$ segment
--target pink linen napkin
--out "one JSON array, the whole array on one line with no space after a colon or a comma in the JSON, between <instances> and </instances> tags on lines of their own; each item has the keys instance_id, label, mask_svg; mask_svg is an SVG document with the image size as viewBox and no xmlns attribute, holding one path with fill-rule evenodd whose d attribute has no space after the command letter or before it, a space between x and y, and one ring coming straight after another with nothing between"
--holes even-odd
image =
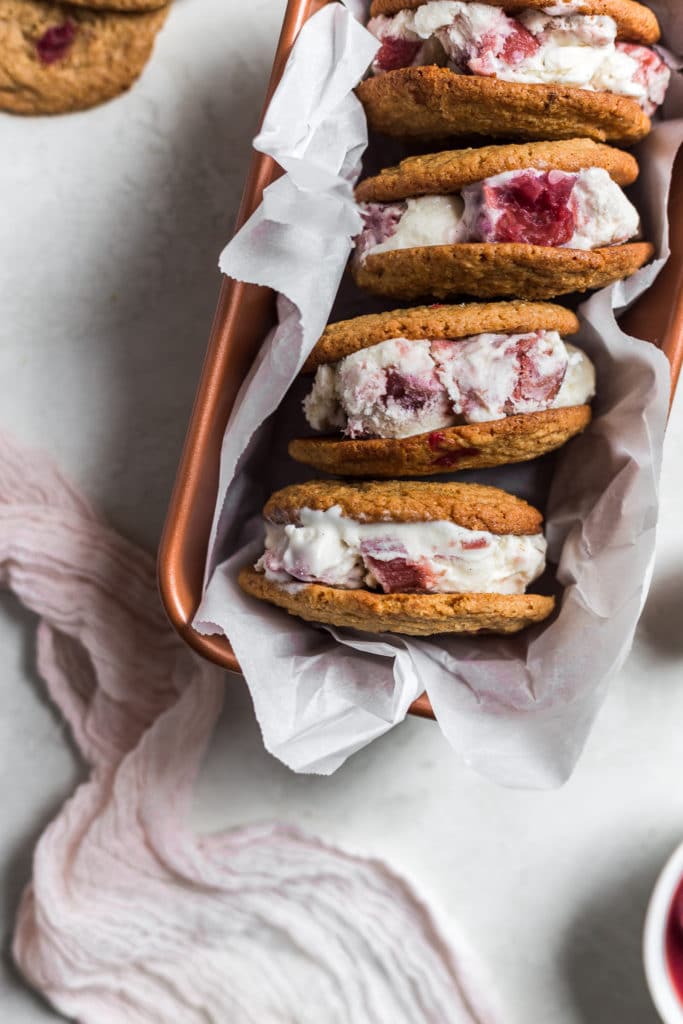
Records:
<instances>
[{"instance_id":1,"label":"pink linen napkin","mask_svg":"<svg viewBox=\"0 0 683 1024\"><path fill-rule=\"evenodd\" d=\"M216 669L195 659L170 630L156 595L154 558L113 532L45 456L23 450L8 437L0 437L0 581L38 616L38 667L52 698L66 718L91 772L36 845L32 881L22 897L12 949L23 975L63 1014L85 1024L191 1024L212 1021L228 1024L335 1024L426 1024L491 1024L502 1019L488 1007L488 997L467 952L446 939L412 888L384 864L337 850L284 824L265 824L208 836L193 834L186 821L200 762L221 706L223 679Z\"/></svg>"}]
</instances>

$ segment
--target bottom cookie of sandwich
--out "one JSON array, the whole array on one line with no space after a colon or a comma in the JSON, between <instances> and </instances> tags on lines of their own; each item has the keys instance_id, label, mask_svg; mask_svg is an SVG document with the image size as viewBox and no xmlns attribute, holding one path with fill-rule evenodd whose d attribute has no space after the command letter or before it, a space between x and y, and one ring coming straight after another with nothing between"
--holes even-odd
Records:
<instances>
[{"instance_id":1,"label":"bottom cookie of sandwich","mask_svg":"<svg viewBox=\"0 0 683 1024\"><path fill-rule=\"evenodd\" d=\"M243 590L255 597L273 604L306 621L350 628L365 632L387 632L416 636L485 633L508 634L515 633L545 620L554 611L554 598L533 594L511 595L488 594L379 594L364 590L345 590L318 584L284 584L269 580L250 566L240 572L239 583Z\"/></svg>"},{"instance_id":2,"label":"bottom cookie of sandwich","mask_svg":"<svg viewBox=\"0 0 683 1024\"><path fill-rule=\"evenodd\" d=\"M591 419L590 405L577 406L509 417L500 420L444 428L406 438L376 438L356 440L340 440L334 437L294 439L288 446L291 457L320 471L338 475L385 478L435 475L458 470L488 468L532 460L556 450L587 427Z\"/></svg>"}]
</instances>

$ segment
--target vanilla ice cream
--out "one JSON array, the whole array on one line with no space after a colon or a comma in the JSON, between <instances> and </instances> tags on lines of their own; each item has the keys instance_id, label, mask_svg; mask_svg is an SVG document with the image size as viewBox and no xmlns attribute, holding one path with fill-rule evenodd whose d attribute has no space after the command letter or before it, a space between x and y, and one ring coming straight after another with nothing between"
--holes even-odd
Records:
<instances>
[{"instance_id":1,"label":"vanilla ice cream","mask_svg":"<svg viewBox=\"0 0 683 1024\"><path fill-rule=\"evenodd\" d=\"M601 168L588 168L575 173L529 169L506 172L464 188L460 195L419 197L393 204L371 203L360 204L364 227L356 242L356 258L363 261L369 256L400 249L422 246L485 242L512 242L589 250L622 243L637 236L640 230L640 219L636 209L607 171Z\"/></svg>"},{"instance_id":2,"label":"vanilla ice cream","mask_svg":"<svg viewBox=\"0 0 683 1024\"><path fill-rule=\"evenodd\" d=\"M369 588L387 592L520 594L544 572L547 544L542 534L530 536L498 535L483 531L473 531L447 521L362 523L344 516L339 506L323 511L304 508L298 513L299 525L283 525L266 522L265 553L255 566L270 579L282 583L318 583L345 589Z\"/></svg>"},{"instance_id":3,"label":"vanilla ice cream","mask_svg":"<svg viewBox=\"0 0 683 1024\"><path fill-rule=\"evenodd\" d=\"M380 16L370 20L367 27L383 42L372 67L375 74L402 67L430 63L445 64L456 73L480 75L527 84L564 84L592 91L607 92L633 97L651 115L663 101L670 79L670 70L657 53L649 47L617 41L617 22L611 17L581 13L581 5L570 3L551 4L544 10L524 10L516 17L508 16L501 8L482 3L466 3L459 0L432 0L413 10L403 10L393 17Z\"/></svg>"},{"instance_id":4,"label":"vanilla ice cream","mask_svg":"<svg viewBox=\"0 0 683 1024\"><path fill-rule=\"evenodd\" d=\"M318 367L312 390L304 401L304 411L310 426L319 431L343 431L347 437L405 438L463 423L487 422L513 415L587 403L595 394L595 371L585 353L563 341L556 331L538 331L527 334L485 334L456 341L391 339L358 351L335 364Z\"/></svg>"}]
</instances>

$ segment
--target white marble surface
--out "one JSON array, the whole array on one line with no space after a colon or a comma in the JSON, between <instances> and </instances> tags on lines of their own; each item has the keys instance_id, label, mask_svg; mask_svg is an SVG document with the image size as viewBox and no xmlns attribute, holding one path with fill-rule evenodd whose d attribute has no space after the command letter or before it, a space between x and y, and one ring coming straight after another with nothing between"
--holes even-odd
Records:
<instances>
[{"instance_id":1,"label":"white marble surface","mask_svg":"<svg viewBox=\"0 0 683 1024\"><path fill-rule=\"evenodd\" d=\"M0 427L47 449L126 534L151 547L158 539L217 294L216 256L231 228L285 0L177 0L149 70L130 95L95 111L66 118L23 120L0 115L0 179L4 208L0 226L0 376L2 387ZM273 816L287 818L332 840L386 858L409 875L468 934L490 969L512 1024L655 1024L639 961L640 931L648 893L663 859L683 835L683 793L678 722L683 721L683 536L680 530L683 397L672 415L666 453L659 555L652 592L630 662L613 688L573 780L560 792L543 794L503 792L459 767L433 724L411 719L328 780L294 777L263 752L245 689L237 678L228 679L225 711L201 780L194 814L198 827L210 830ZM57 1019L16 978L7 956L11 924L36 837L81 775L61 722L46 703L34 670L32 619L4 595L0 599L1 686L0 747L0 908L4 956L0 966L2 1018L11 1024Z\"/></svg>"}]
</instances>

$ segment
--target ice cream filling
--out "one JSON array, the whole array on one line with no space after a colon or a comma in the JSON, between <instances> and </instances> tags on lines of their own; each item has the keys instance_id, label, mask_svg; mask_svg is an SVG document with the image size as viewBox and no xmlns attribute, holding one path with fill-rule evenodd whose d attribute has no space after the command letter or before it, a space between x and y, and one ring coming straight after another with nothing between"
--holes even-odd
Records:
<instances>
[{"instance_id":1,"label":"ice cream filling","mask_svg":"<svg viewBox=\"0 0 683 1024\"><path fill-rule=\"evenodd\" d=\"M337 363L318 367L312 390L304 401L304 411L310 426L319 431L341 431L349 438L404 438L464 423L487 422L515 415L584 404L595 395L595 370L589 358L579 349L564 341L556 331L538 331L525 334L484 334L456 341L391 339L353 353Z\"/></svg>"},{"instance_id":2,"label":"ice cream filling","mask_svg":"<svg viewBox=\"0 0 683 1024\"><path fill-rule=\"evenodd\" d=\"M364 226L356 241L356 258L362 262L369 256L400 249L422 246L473 243L518 243L589 250L623 243L639 235L640 219L636 209L607 171L601 168L590 168L573 173L532 169L507 172L463 188L460 194L417 197L394 203L366 203L359 206Z\"/></svg>"},{"instance_id":3,"label":"ice cream filling","mask_svg":"<svg viewBox=\"0 0 683 1024\"><path fill-rule=\"evenodd\" d=\"M403 10L393 17L379 16L369 20L368 28L382 43L373 64L373 72L377 74L404 67L431 64L445 65L458 74L484 76L528 84L562 84L599 92L609 92L634 98L651 115L664 100L671 73L665 61L651 47L617 41L617 22L609 16L581 14L572 3L550 5L544 10L526 10L513 18L500 8L486 4L459 0L433 0L413 10Z\"/></svg>"},{"instance_id":4,"label":"ice cream filling","mask_svg":"<svg viewBox=\"0 0 683 1024\"><path fill-rule=\"evenodd\" d=\"M304 508L298 513L298 525L266 524L265 553L255 565L269 579L282 583L317 583L345 589L367 588L388 593L482 593L521 594L545 569L546 541L542 534L527 536L501 535L467 529L448 521L420 522L360 522L344 516L338 506L325 511Z\"/></svg>"}]
</instances>

